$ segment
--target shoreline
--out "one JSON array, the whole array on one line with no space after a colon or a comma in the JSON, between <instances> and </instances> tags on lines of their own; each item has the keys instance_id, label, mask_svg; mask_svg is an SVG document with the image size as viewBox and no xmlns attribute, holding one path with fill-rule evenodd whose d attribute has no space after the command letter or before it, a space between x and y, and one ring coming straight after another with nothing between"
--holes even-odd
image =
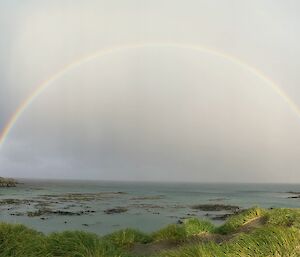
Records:
<instances>
[{"instance_id":1,"label":"shoreline","mask_svg":"<svg viewBox=\"0 0 300 257\"><path fill-rule=\"evenodd\" d=\"M87 183L76 184L64 182L60 183L52 182L29 182L19 181L18 187L1 188L0 205L2 221L9 222L20 222L30 227L47 234L52 232L72 229L94 232L104 235L126 227L131 227L149 233L171 223L183 223L185 219L196 218L208 220L216 225L220 225L231 216L253 206L260 206L264 208L285 207L300 208L299 193L299 186L250 186L238 185L234 186L222 185L191 185L139 184L97 183L93 184Z\"/></svg>"},{"instance_id":2,"label":"shoreline","mask_svg":"<svg viewBox=\"0 0 300 257\"><path fill-rule=\"evenodd\" d=\"M300 252L300 209L274 209L270 210L254 207L229 218L223 225L215 226L210 222L194 218L186 220L181 224L171 224L149 234L132 229L125 229L103 236L98 236L92 233L80 231L66 231L47 235L17 224L0 223L0 247L3 251L1 256L28 257L52 257L56 256L67 257L75 256L92 257L177 257L188 256L192 257L211 256L234 257L238 253L242 256L297 256ZM10 249L14 249L12 254Z\"/></svg>"}]
</instances>

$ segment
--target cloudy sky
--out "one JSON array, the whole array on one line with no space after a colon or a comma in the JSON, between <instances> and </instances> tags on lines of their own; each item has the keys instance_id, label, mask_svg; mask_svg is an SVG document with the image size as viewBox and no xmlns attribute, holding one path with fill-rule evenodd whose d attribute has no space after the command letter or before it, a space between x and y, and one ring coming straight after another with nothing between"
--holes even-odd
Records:
<instances>
[{"instance_id":1,"label":"cloudy sky","mask_svg":"<svg viewBox=\"0 0 300 257\"><path fill-rule=\"evenodd\" d=\"M38 96L25 110L15 124L0 148L0 176L23 177L167 181L230 182L300 182L300 118L278 94L264 81L237 63L204 51L200 52L193 49L162 46L166 44L199 45L228 55L250 65L276 83L296 105L300 106L300 15L300 2L296 0L253 0L249 1L231 0L198 0L192 1L156 0L99 0L34 0L1 0L0 8L0 132L23 100L27 98L41 82L57 73L66 65L102 49L127 45L146 44L163 45L155 47L125 48L84 63L65 73Z\"/></svg>"}]
</instances>

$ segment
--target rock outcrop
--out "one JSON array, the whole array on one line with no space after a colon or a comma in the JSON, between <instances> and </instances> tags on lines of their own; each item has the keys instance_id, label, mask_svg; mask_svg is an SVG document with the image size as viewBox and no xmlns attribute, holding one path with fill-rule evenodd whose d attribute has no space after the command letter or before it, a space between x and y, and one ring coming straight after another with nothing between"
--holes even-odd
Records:
<instances>
[{"instance_id":1,"label":"rock outcrop","mask_svg":"<svg viewBox=\"0 0 300 257\"><path fill-rule=\"evenodd\" d=\"M10 178L6 178L0 177L0 187L14 187L18 184L17 183L15 180Z\"/></svg>"}]
</instances>

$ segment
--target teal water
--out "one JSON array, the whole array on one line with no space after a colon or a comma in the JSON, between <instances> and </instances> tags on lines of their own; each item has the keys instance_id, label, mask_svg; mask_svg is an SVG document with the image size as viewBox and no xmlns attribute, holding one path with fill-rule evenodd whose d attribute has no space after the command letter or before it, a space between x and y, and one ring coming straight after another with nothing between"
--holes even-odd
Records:
<instances>
[{"instance_id":1,"label":"teal water","mask_svg":"<svg viewBox=\"0 0 300 257\"><path fill-rule=\"evenodd\" d=\"M218 184L184 183L159 183L84 181L60 181L38 180L21 180L22 184L15 188L0 188L0 199L25 199L30 201L20 204L0 204L0 220L13 223L21 223L40 231L47 233L56 231L71 230L85 230L102 235L122 228L131 227L147 232L156 230L167 224L174 223L181 219L193 216L208 219L223 212L210 212L194 210L189 207L196 204L224 204L237 205L243 208L254 206L259 206L267 208L276 207L300 208L300 199L289 199L290 191L300 191L300 185L282 184ZM28 217L24 212L38 210L37 201L44 201L45 195L56 196L63 195L67 193L99 193L102 192L123 192L112 197L105 197L98 199L75 201L57 201L54 197L47 208L70 211L93 210L92 212L71 216L51 214L37 217ZM103 211L117 207L123 207L128 209L126 213L114 214L107 214ZM215 224L223 221L213 220Z\"/></svg>"}]
</instances>

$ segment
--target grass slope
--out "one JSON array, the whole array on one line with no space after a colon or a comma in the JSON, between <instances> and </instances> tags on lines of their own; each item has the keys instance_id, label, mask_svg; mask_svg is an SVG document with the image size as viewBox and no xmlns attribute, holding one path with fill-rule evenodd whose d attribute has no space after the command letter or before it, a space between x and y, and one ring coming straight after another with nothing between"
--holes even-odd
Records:
<instances>
[{"instance_id":1,"label":"grass slope","mask_svg":"<svg viewBox=\"0 0 300 257\"><path fill-rule=\"evenodd\" d=\"M60 233L53 233L47 236L21 225L16 225L0 223L0 257L140 257L144 256L159 257L244 257L266 257L270 256L293 257L300 256L300 209L278 209L266 210L255 207L233 216L226 221L222 226L215 227L209 222L196 219L190 219L179 225L173 224L149 235L132 229L121 230L100 238L95 234L78 231L67 231ZM140 251L135 251L138 245Z\"/></svg>"}]
</instances>

